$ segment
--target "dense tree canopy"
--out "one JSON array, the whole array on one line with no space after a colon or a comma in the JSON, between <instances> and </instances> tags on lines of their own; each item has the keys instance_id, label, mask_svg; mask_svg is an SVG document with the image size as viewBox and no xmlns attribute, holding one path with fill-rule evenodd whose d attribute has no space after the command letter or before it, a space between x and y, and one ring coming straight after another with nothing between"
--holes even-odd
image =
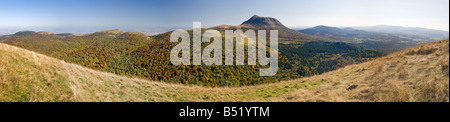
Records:
<instances>
[{"instance_id":1,"label":"dense tree canopy","mask_svg":"<svg viewBox=\"0 0 450 122\"><path fill-rule=\"evenodd\" d=\"M69 62L78 64L93 69L110 72L121 75L136 77L140 77L160 81L187 84L192 84L215 87L220 86L235 86L252 85L264 83L274 82L319 74L339 68L348 65L367 61L385 54L372 50L366 50L354 45L340 42L305 42L290 44L279 44L279 67L278 72L275 76L269 77L263 77L259 76L259 69L265 66L255 65L232 66L220 65L216 65L208 66L204 65L196 66L187 65L176 66L171 64L170 59L170 51L177 43L169 42L170 32L150 37L140 33L128 33L98 33L82 36L66 36L64 37L56 35L33 35L16 37L3 42L41 53ZM202 43L203 48L210 43ZM279 42L285 41L282 37Z\"/></svg>"}]
</instances>

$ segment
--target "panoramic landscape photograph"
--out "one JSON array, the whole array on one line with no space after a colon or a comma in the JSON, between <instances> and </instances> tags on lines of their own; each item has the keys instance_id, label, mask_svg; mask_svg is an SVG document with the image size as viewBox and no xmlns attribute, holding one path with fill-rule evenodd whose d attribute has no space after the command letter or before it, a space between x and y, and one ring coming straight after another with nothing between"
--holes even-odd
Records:
<instances>
[{"instance_id":1,"label":"panoramic landscape photograph","mask_svg":"<svg viewBox=\"0 0 450 122\"><path fill-rule=\"evenodd\" d=\"M449 102L449 0L443 0L0 0L0 83L0 102Z\"/></svg>"}]
</instances>

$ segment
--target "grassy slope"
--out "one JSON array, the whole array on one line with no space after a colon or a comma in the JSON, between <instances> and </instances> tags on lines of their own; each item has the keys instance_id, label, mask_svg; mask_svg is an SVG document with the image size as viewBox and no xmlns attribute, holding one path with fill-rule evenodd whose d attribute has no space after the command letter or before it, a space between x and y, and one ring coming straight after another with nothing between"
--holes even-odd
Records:
<instances>
[{"instance_id":1,"label":"grassy slope","mask_svg":"<svg viewBox=\"0 0 450 122\"><path fill-rule=\"evenodd\" d=\"M364 63L345 67L338 70L311 77L276 83L242 87L227 88L210 88L164 83L124 77L108 73L91 70L77 65L68 63L23 49L0 43L0 101L449 101L449 80L448 75L449 53L449 40L444 40L412 48ZM351 90L345 90L352 85L358 86Z\"/></svg>"}]
</instances>

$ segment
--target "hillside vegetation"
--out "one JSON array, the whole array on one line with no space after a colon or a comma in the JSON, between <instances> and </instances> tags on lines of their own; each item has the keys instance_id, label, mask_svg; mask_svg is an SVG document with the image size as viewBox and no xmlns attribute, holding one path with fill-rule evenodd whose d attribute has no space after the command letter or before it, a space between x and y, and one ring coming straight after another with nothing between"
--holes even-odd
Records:
<instances>
[{"instance_id":1,"label":"hillside vegetation","mask_svg":"<svg viewBox=\"0 0 450 122\"><path fill-rule=\"evenodd\" d=\"M237 26L218 26L207 29L202 29L202 33L210 29L216 29L222 33L222 42L223 49L225 45L224 29L231 30L239 29L246 30L250 29L255 30L278 30L279 42L278 52L279 66L278 72L272 77L261 77L259 74L259 69L267 67L259 65L247 65L247 55L244 56L244 65L218 65L208 66L204 65L174 66L170 61L170 52L178 43L169 42L171 32L167 32L149 37L139 32L125 32L118 29L101 31L86 35L80 36L66 35L68 36L62 36L45 32L37 33L25 31L17 33L9 39L2 42L11 45L16 46L72 63L93 69L112 73L123 76L143 78L149 80L214 87L233 86L248 86L267 83L271 83L315 75L330 71L335 70L344 66L365 62L386 54L373 50L362 48L356 45L326 40L320 37L305 34L288 28L281 24L277 19L270 17L261 17L255 15L248 20ZM212 42L203 42L201 46L202 50ZM192 30L188 30L191 38L192 36ZM247 47L245 47L244 54L247 54ZM224 50L221 57L225 57Z\"/></svg>"},{"instance_id":2,"label":"hillside vegetation","mask_svg":"<svg viewBox=\"0 0 450 122\"><path fill-rule=\"evenodd\" d=\"M279 69L277 74L273 77L260 77L258 69L264 66L257 65L229 66L222 65L208 66L204 65L196 66L174 66L170 61L170 51L177 43L169 42L170 38L170 32L148 37L141 33L137 32L125 32L117 30L112 30L102 31L83 36L71 36L63 37L56 35L32 35L16 37L2 42L4 43L16 46L40 53L45 55L100 71L105 71L123 76L144 78L150 80L215 87L226 86L244 86L275 82L310 76L338 69L344 66L364 62L385 55L377 51L364 49L354 45L340 42L304 42L292 44L279 44ZM210 43L202 43L202 48L204 48ZM188 32L192 35L192 29ZM224 36L222 41L224 44Z\"/></svg>"},{"instance_id":3,"label":"hillside vegetation","mask_svg":"<svg viewBox=\"0 0 450 122\"><path fill-rule=\"evenodd\" d=\"M205 87L164 83L151 81L135 78L129 78L108 73L97 71L73 64L20 48L0 43L0 101L444 101L449 102L449 40L443 40L401 51L361 64L353 65L320 75L293 80L275 83L252 86L211 88Z\"/></svg>"}]
</instances>

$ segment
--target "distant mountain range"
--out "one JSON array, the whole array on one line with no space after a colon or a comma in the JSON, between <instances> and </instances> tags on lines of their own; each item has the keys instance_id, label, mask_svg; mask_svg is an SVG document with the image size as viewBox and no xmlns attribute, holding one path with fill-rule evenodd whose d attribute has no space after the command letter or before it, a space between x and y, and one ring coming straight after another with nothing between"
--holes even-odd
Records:
<instances>
[{"instance_id":1,"label":"distant mountain range","mask_svg":"<svg viewBox=\"0 0 450 122\"><path fill-rule=\"evenodd\" d=\"M390 53L422 44L442 39L446 39L449 38L449 32L437 30L412 27L406 27L382 25L376 26L346 27L342 28L325 26L321 25L315 27L298 30L293 30L285 26L279 21L272 17L263 17L255 15L241 24L236 26L232 25L218 25L207 29L214 29L219 31L240 29L245 31L249 29L258 30L279 30L279 43L284 44L297 44L305 42L323 41L332 42L345 42L355 44L369 49L373 49L387 53ZM53 34L49 32L21 31L14 34L0 36L0 42L4 41L7 39L20 36L24 36L36 34ZM55 35L64 36L71 36L71 33L61 33ZM167 33L159 34L159 36L169 34Z\"/></svg>"},{"instance_id":2,"label":"distant mountain range","mask_svg":"<svg viewBox=\"0 0 450 122\"><path fill-rule=\"evenodd\" d=\"M0 36L0 42L7 40L5 39L9 39L11 38L23 36L38 35L50 35L67 36L71 36L75 34L69 33L61 33L55 34L50 32L44 31L34 32L36 31L20 31L18 32L17 32L13 34Z\"/></svg>"},{"instance_id":3,"label":"distant mountain range","mask_svg":"<svg viewBox=\"0 0 450 122\"><path fill-rule=\"evenodd\" d=\"M334 40L352 43L360 43L362 39L369 39L375 41L391 41L389 40L383 40L383 38L392 38L392 35L385 34L381 33L364 31L360 30L356 30L351 28L343 28L343 29L335 27L332 27L320 25L315 27L304 29L298 31L300 32L311 35L318 36L331 39Z\"/></svg>"},{"instance_id":4,"label":"distant mountain range","mask_svg":"<svg viewBox=\"0 0 450 122\"><path fill-rule=\"evenodd\" d=\"M333 40L345 42L352 43L368 48L373 49L387 53L391 53L394 52L426 43L432 42L440 39L444 39L448 38L448 32L436 30L416 28L406 28L394 26L390 26L390 28L397 28L392 30L397 30L412 31L402 33L395 31L382 31L382 29L374 30L373 31L359 30L352 28L342 28L323 26L323 25L305 29L298 31L307 34L317 36ZM412 33L420 31L426 33L431 33L435 32L434 35L422 36L423 34L414 34Z\"/></svg>"},{"instance_id":5,"label":"distant mountain range","mask_svg":"<svg viewBox=\"0 0 450 122\"><path fill-rule=\"evenodd\" d=\"M209 29L222 30L234 30L238 29L245 30L249 29L260 30L260 29L267 30L279 30L279 42L283 44L291 44L305 42L317 41L340 42L345 42L355 44L369 49L373 49L387 53L390 53L422 44L449 38L448 32L444 31L421 28L411 28L396 26L378 26L356 27L349 27L343 28L323 26L317 26L296 31L286 27L281 22L274 18L270 17L263 17L255 15L238 26L228 25L221 25L209 28Z\"/></svg>"},{"instance_id":6,"label":"distant mountain range","mask_svg":"<svg viewBox=\"0 0 450 122\"><path fill-rule=\"evenodd\" d=\"M403 27L399 26L383 25L378 25L376 26L367 26L351 27L351 28L360 30L364 30L368 31L386 33L393 34L401 36L406 36L410 37L430 39L435 41L436 40L444 39L449 38L449 31L443 31L439 30L429 29L418 27Z\"/></svg>"}]
</instances>

